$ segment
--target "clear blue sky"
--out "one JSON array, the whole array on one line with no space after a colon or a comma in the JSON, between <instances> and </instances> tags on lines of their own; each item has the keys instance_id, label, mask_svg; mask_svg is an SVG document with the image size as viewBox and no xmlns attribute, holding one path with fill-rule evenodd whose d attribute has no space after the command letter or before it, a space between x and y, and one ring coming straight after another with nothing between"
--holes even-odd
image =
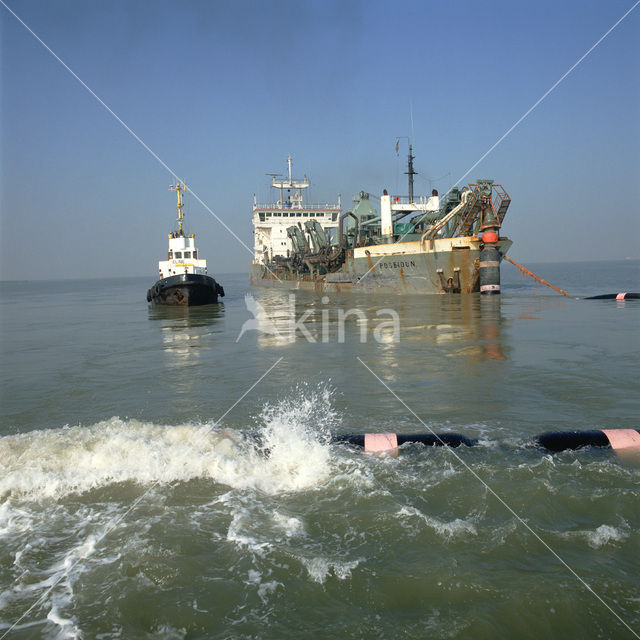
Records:
<instances>
[{"instance_id":1,"label":"clear blue sky","mask_svg":"<svg viewBox=\"0 0 640 640\"><path fill-rule=\"evenodd\" d=\"M398 159L394 149L396 136L411 135L411 104L418 192L429 191L429 179L449 174L456 180L633 5L633 0L598 2L422 2L354 1L112 2L3 0L251 247L250 213L253 195L268 196L266 172L284 170L287 154L293 155L297 173L311 177L313 200L334 200L340 192L346 205L359 189L379 194L384 187L406 193L404 149ZM175 194L167 190L172 178L4 7L0 6L1 36L2 226L0 280L146 275L153 279L175 216ZM514 200L503 230L515 242L510 254L521 263L640 257L640 5L467 178L492 177L503 184ZM213 274L247 270L251 256L205 209L188 197L188 221ZM448 177L434 185L444 192Z\"/></svg>"}]
</instances>

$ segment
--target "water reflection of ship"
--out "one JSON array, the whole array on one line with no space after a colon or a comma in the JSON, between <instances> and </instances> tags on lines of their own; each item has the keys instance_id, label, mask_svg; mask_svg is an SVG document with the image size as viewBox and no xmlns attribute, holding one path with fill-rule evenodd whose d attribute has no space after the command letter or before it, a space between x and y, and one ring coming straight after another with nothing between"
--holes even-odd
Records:
<instances>
[{"instance_id":1,"label":"water reflection of ship","mask_svg":"<svg viewBox=\"0 0 640 640\"><path fill-rule=\"evenodd\" d=\"M224 316L225 304L221 302L215 306L184 307L170 306L148 306L148 316L150 320L159 321L163 321L178 328L207 326L216 324Z\"/></svg>"},{"instance_id":2,"label":"water reflection of ship","mask_svg":"<svg viewBox=\"0 0 640 640\"><path fill-rule=\"evenodd\" d=\"M149 319L161 322L161 333L164 353L167 357L167 366L173 369L178 369L198 363L206 337L215 332L214 327L224 315L224 305L220 304L216 306L198 307L171 307L155 306L149 307Z\"/></svg>"},{"instance_id":3,"label":"water reflection of ship","mask_svg":"<svg viewBox=\"0 0 640 640\"><path fill-rule=\"evenodd\" d=\"M401 315L403 340L422 341L431 341L438 345L446 348L446 357L464 357L479 361L496 360L505 359L508 348L504 344L501 328L503 318L499 299L494 297L454 297L446 296L434 300L434 304L428 308L433 322L412 324L409 318L405 318Z\"/></svg>"},{"instance_id":4,"label":"water reflection of ship","mask_svg":"<svg viewBox=\"0 0 640 640\"><path fill-rule=\"evenodd\" d=\"M485 360L502 360L506 359L503 350L501 334L501 325L502 319L500 301L492 297L490 298L481 298L480 303L481 313L480 322L482 342Z\"/></svg>"},{"instance_id":5,"label":"water reflection of ship","mask_svg":"<svg viewBox=\"0 0 640 640\"><path fill-rule=\"evenodd\" d=\"M253 309L252 328L259 347L281 347L296 341L306 341L320 343L377 343L379 356L386 353L390 363L397 358L401 361L407 345L415 342L432 343L445 358L465 357L478 361L505 359L508 348L503 343L501 328L503 321L499 298L474 296L441 296L427 300L416 296L403 298L381 294L374 298L370 296L330 296L304 291L289 295L277 289L256 289L251 297ZM387 307L398 315L399 332L395 330L384 312Z\"/></svg>"}]
</instances>

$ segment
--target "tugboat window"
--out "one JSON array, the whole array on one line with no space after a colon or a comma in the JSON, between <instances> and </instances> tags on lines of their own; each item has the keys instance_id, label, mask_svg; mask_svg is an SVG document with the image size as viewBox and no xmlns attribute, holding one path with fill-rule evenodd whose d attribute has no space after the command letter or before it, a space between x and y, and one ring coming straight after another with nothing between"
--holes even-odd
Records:
<instances>
[{"instance_id":1,"label":"tugboat window","mask_svg":"<svg viewBox=\"0 0 640 640\"><path fill-rule=\"evenodd\" d=\"M180 259L182 257L182 253L180 252L175 252L175 257L176 259Z\"/></svg>"},{"instance_id":2,"label":"tugboat window","mask_svg":"<svg viewBox=\"0 0 640 640\"><path fill-rule=\"evenodd\" d=\"M191 252L184 252L184 258L190 258L191 256Z\"/></svg>"}]
</instances>

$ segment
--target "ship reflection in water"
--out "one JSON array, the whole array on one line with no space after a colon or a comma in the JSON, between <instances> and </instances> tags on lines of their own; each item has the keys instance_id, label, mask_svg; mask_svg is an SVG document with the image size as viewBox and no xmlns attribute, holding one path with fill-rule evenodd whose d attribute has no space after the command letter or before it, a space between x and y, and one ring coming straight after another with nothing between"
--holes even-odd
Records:
<instances>
[{"instance_id":1,"label":"ship reflection in water","mask_svg":"<svg viewBox=\"0 0 640 640\"><path fill-rule=\"evenodd\" d=\"M223 332L224 304L219 303L210 305L194 307L174 307L153 305L148 308L149 319L156 322L160 329L163 347L163 359L172 379L176 394L176 399L181 398L187 403L189 395L194 389L196 366L202 364L202 357L211 347L211 340L215 335Z\"/></svg>"},{"instance_id":2,"label":"ship reflection in water","mask_svg":"<svg viewBox=\"0 0 640 640\"><path fill-rule=\"evenodd\" d=\"M247 312L253 315L239 339L255 340L260 348L288 348L301 342L340 350L343 354L365 343L376 344L374 352L387 358L411 358L411 352L418 342L431 344L435 355L448 359L461 357L473 362L484 362L508 358L509 348L505 343L501 328L504 321L501 308L501 301L498 297L444 295L425 298L419 296L369 295L343 295L298 291L294 293L273 289L255 288L246 299ZM371 346L363 351L372 354Z\"/></svg>"},{"instance_id":3,"label":"ship reflection in water","mask_svg":"<svg viewBox=\"0 0 640 640\"><path fill-rule=\"evenodd\" d=\"M381 413L398 410L398 401L391 395L381 399L372 390L380 385L371 372L402 397L428 403L429 414L446 415L452 413L464 393L466 402L472 400L485 410L501 412L505 404L501 394L513 365L510 361L513 349L510 343L511 324L509 299L490 296L472 295L407 296L359 294L330 294L300 290L292 294L283 290L255 287L251 296L253 310L244 312L244 320L254 315L255 323L240 336L239 343L277 357L284 356L287 367L303 377L321 378L345 389L350 409L355 411L360 403L376 402L381 404Z\"/></svg>"}]
</instances>

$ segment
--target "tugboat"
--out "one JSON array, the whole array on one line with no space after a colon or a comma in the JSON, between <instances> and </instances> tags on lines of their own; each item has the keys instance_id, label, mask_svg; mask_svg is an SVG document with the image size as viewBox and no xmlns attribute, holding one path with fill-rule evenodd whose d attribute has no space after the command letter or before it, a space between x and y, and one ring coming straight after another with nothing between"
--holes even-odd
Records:
<instances>
[{"instance_id":1,"label":"tugboat","mask_svg":"<svg viewBox=\"0 0 640 640\"><path fill-rule=\"evenodd\" d=\"M147 291L147 301L155 304L177 306L190 306L210 304L218 302L218 296L224 297L224 289L215 279L207 274L207 267L206 260L199 258L198 250L195 245L195 234L185 235L183 228L183 192L187 190L185 185L177 182L175 186L171 185L169 189L177 192L178 228L169 234L168 259L158 262L159 280Z\"/></svg>"}]
</instances>

